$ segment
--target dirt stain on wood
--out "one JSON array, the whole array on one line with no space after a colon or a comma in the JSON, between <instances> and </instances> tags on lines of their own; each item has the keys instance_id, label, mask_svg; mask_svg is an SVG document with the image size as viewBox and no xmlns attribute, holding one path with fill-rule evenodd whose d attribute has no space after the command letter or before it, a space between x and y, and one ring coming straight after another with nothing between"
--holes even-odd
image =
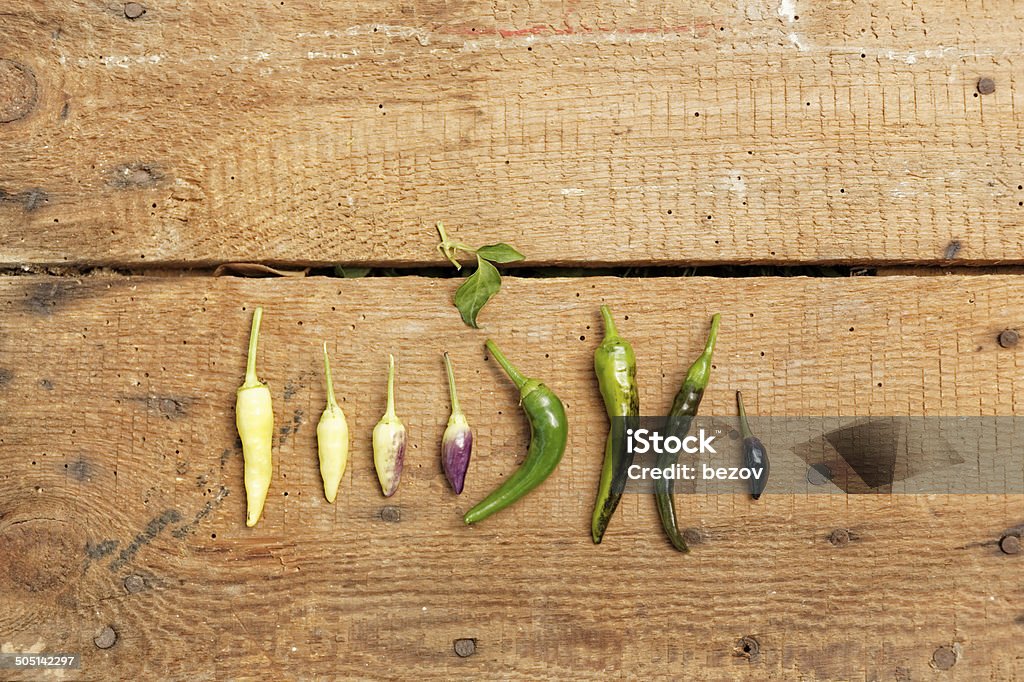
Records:
<instances>
[{"instance_id":1,"label":"dirt stain on wood","mask_svg":"<svg viewBox=\"0 0 1024 682\"><path fill-rule=\"evenodd\" d=\"M92 466L88 461L81 457L80 457L73 462L69 463L67 469L70 476L76 481L83 482L91 477Z\"/></svg>"},{"instance_id":2,"label":"dirt stain on wood","mask_svg":"<svg viewBox=\"0 0 1024 682\"><path fill-rule=\"evenodd\" d=\"M119 544L119 540L105 540L95 543L90 541L86 543L85 550L86 556L90 559L100 559L110 554L116 549Z\"/></svg>"},{"instance_id":3,"label":"dirt stain on wood","mask_svg":"<svg viewBox=\"0 0 1024 682\"><path fill-rule=\"evenodd\" d=\"M302 386L301 384L296 384L291 381L287 381L285 386L283 394L285 401L290 400L295 394Z\"/></svg>"},{"instance_id":4,"label":"dirt stain on wood","mask_svg":"<svg viewBox=\"0 0 1024 682\"><path fill-rule=\"evenodd\" d=\"M178 539L182 539L188 535L194 532L202 520L206 518L213 510L220 506L224 498L231 494L226 486L220 486L217 494L213 499L208 501L195 515L193 519L189 522L172 531L172 536Z\"/></svg>"},{"instance_id":5,"label":"dirt stain on wood","mask_svg":"<svg viewBox=\"0 0 1024 682\"><path fill-rule=\"evenodd\" d=\"M49 316L66 303L82 296L82 283L76 280L56 279L57 280L40 282L30 285L27 290L25 306L27 310L38 315Z\"/></svg>"},{"instance_id":6,"label":"dirt stain on wood","mask_svg":"<svg viewBox=\"0 0 1024 682\"><path fill-rule=\"evenodd\" d=\"M142 532L135 536L132 542L121 551L118 557L109 564L109 570L115 572L133 560L138 551L150 543L170 524L176 523L182 519L180 512L174 509L168 509L159 516L153 518Z\"/></svg>"},{"instance_id":7,"label":"dirt stain on wood","mask_svg":"<svg viewBox=\"0 0 1024 682\"><path fill-rule=\"evenodd\" d=\"M50 202L50 196L46 191L41 188L36 187L15 193L0 189L0 204L8 204L20 206L26 212L32 212L45 205Z\"/></svg>"},{"instance_id":8,"label":"dirt stain on wood","mask_svg":"<svg viewBox=\"0 0 1024 682\"><path fill-rule=\"evenodd\" d=\"M297 433L303 422L304 412L300 409L295 409L291 423L283 424L279 429L279 446L285 444L292 433Z\"/></svg>"},{"instance_id":9,"label":"dirt stain on wood","mask_svg":"<svg viewBox=\"0 0 1024 682\"><path fill-rule=\"evenodd\" d=\"M145 406L148 411L153 412L172 420L183 418L188 415L188 410L196 399L189 397L148 394L146 395L121 395L122 399Z\"/></svg>"}]
</instances>

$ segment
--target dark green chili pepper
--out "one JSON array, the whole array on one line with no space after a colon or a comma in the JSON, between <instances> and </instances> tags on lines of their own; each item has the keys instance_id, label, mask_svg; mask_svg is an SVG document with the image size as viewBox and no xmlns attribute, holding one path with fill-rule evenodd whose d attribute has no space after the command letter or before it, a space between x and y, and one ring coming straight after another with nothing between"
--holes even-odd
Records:
<instances>
[{"instance_id":1,"label":"dark green chili pepper","mask_svg":"<svg viewBox=\"0 0 1024 682\"><path fill-rule=\"evenodd\" d=\"M520 403L530 423L531 437L528 452L521 467L488 496L465 514L464 523L469 524L478 522L514 503L542 483L555 469L563 457L567 442L568 428L564 407L555 393L539 381L525 377L509 362L494 343L488 339L486 347L520 391Z\"/></svg>"},{"instance_id":2,"label":"dark green chili pepper","mask_svg":"<svg viewBox=\"0 0 1024 682\"><path fill-rule=\"evenodd\" d=\"M738 390L736 394L743 445L744 467L748 468L752 473L757 472L757 476L752 475L750 479L750 492L752 499L756 501L765 490L770 470L770 464L765 446L758 438L754 437L748 425L747 418L742 400L741 394Z\"/></svg>"},{"instance_id":3,"label":"dark green chili pepper","mask_svg":"<svg viewBox=\"0 0 1024 682\"><path fill-rule=\"evenodd\" d=\"M668 416L665 436L675 435L681 438L688 432L693 419L697 412L710 377L711 361L717 337L720 321L720 314L715 314L712 318L712 323L704 351L689 368L683 383L675 398ZM678 529L673 498L674 479L656 479L655 491L658 511L662 525L673 547L682 552L688 552L687 543ZM657 455L657 467L664 469L676 464L677 455L663 451Z\"/></svg>"},{"instance_id":4,"label":"dark green chili pepper","mask_svg":"<svg viewBox=\"0 0 1024 682\"><path fill-rule=\"evenodd\" d=\"M620 501L626 480L626 474L633 460L632 453L627 454L624 448L617 449L613 447L615 418L636 418L639 414L639 397L636 379L636 362L634 352L630 343L618 335L617 329L608 307L602 305L601 312L605 327L605 337L595 351L594 359L595 371L607 413L613 425L607 436L602 472L592 518L592 538L595 545L601 542L609 521Z\"/></svg>"}]
</instances>

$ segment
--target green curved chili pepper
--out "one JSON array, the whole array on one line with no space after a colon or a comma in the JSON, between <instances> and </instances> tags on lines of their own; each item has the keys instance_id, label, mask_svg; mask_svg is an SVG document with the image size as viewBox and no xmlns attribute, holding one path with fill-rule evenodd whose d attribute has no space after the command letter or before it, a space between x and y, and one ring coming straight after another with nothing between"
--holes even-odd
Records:
<instances>
[{"instance_id":1,"label":"green curved chili pepper","mask_svg":"<svg viewBox=\"0 0 1024 682\"><path fill-rule=\"evenodd\" d=\"M704 351L688 369L686 376L669 412L665 437L675 435L680 438L686 435L697 412L710 377L711 361L717 337L720 321L720 314L715 314L712 318L711 329L709 333ZM673 547L682 552L688 552L687 544L678 528L673 497L674 479L662 479L656 480L655 492L659 516L666 534ZM677 455L663 451L657 455L657 468L668 468L676 463Z\"/></svg>"},{"instance_id":2,"label":"green curved chili pepper","mask_svg":"<svg viewBox=\"0 0 1024 682\"><path fill-rule=\"evenodd\" d=\"M627 453L624 448L615 449L613 445L614 418L639 416L639 395L636 380L636 363L634 351L630 343L618 335L617 329L608 307L602 305L601 312L605 327L605 337L595 351L594 364L600 390L608 416L613 425L607 436L601 477L592 518L592 538L595 545L601 542L611 517L619 504L625 484L626 473L633 460L632 453Z\"/></svg>"},{"instance_id":3,"label":"green curved chili pepper","mask_svg":"<svg viewBox=\"0 0 1024 682\"><path fill-rule=\"evenodd\" d=\"M562 403L553 391L537 380L527 378L512 366L494 343L488 339L486 347L520 391L520 403L530 423L531 437L528 452L522 466L494 491L465 514L464 523L469 524L478 522L514 503L543 482L555 469L563 457L567 442L568 428L566 416Z\"/></svg>"}]
</instances>

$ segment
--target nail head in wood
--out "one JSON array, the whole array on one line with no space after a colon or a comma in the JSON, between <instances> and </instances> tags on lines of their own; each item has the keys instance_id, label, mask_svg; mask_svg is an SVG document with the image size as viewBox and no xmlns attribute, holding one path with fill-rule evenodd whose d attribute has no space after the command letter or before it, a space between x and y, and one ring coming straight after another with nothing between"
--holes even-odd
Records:
<instances>
[{"instance_id":1,"label":"nail head in wood","mask_svg":"<svg viewBox=\"0 0 1024 682\"><path fill-rule=\"evenodd\" d=\"M941 646L934 651L932 659L932 663L935 668L939 670L948 670L953 667L957 661L957 654L953 647L947 646Z\"/></svg>"},{"instance_id":2,"label":"nail head in wood","mask_svg":"<svg viewBox=\"0 0 1024 682\"><path fill-rule=\"evenodd\" d=\"M985 95L992 94L995 90L995 83L993 79L988 77L983 77L978 80L977 86L977 90L980 94Z\"/></svg>"},{"instance_id":3,"label":"nail head in wood","mask_svg":"<svg viewBox=\"0 0 1024 682\"><path fill-rule=\"evenodd\" d=\"M1010 329L1004 329L998 336L998 342L1001 347L1006 348L1011 348L1017 345L1019 341L1019 334L1016 330Z\"/></svg>"},{"instance_id":4,"label":"nail head in wood","mask_svg":"<svg viewBox=\"0 0 1024 682\"><path fill-rule=\"evenodd\" d=\"M454 641L454 650L457 656L464 658L475 654L476 646L476 640L473 638L461 638Z\"/></svg>"},{"instance_id":5,"label":"nail head in wood","mask_svg":"<svg viewBox=\"0 0 1024 682\"><path fill-rule=\"evenodd\" d=\"M94 642L95 646L101 649L108 649L115 645L118 638L117 633L111 625L106 625L94 638Z\"/></svg>"},{"instance_id":6,"label":"nail head in wood","mask_svg":"<svg viewBox=\"0 0 1024 682\"><path fill-rule=\"evenodd\" d=\"M134 20L142 16L146 11L145 7L136 2L129 2L124 5L124 14L127 19Z\"/></svg>"},{"instance_id":7,"label":"nail head in wood","mask_svg":"<svg viewBox=\"0 0 1024 682\"><path fill-rule=\"evenodd\" d=\"M134 594L141 592L145 589L145 581L141 576L134 574L128 576L124 581L124 586L127 593Z\"/></svg>"},{"instance_id":8,"label":"nail head in wood","mask_svg":"<svg viewBox=\"0 0 1024 682\"><path fill-rule=\"evenodd\" d=\"M840 547L846 546L850 541L850 534L848 530L839 528L832 531L829 537L829 541L833 546Z\"/></svg>"},{"instance_id":9,"label":"nail head in wood","mask_svg":"<svg viewBox=\"0 0 1024 682\"><path fill-rule=\"evenodd\" d=\"M1021 549L1021 540L1019 536L1014 534L1007 534L1002 537L999 543L1000 548L1002 552L1008 555L1015 555L1020 553Z\"/></svg>"}]
</instances>

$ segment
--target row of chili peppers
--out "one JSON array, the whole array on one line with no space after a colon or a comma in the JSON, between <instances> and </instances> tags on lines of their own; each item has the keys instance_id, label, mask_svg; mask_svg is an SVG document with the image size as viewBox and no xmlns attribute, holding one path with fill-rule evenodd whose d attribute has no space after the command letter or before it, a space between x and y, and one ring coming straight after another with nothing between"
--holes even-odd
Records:
<instances>
[{"instance_id":1,"label":"row of chili peppers","mask_svg":"<svg viewBox=\"0 0 1024 682\"><path fill-rule=\"evenodd\" d=\"M560 463L566 447L569 423L559 397L542 382L527 377L511 364L492 340L485 345L520 392L520 403L532 428L528 454L518 470L463 516L466 524L478 522L514 503L542 483ZM236 423L243 448L248 527L254 526L260 518L269 489L272 467L273 413L269 387L258 379L255 366L262 308L257 308L252 319L245 380L237 392ZM601 306L606 335L595 352L595 372L609 419L639 417L639 394L636 379L636 360L631 344L620 336L608 306ZM349 432L344 413L335 399L326 342L323 355L328 400L317 427L320 468L327 500L333 503L348 460ZM406 450L406 429L394 409L394 358L389 356L386 412L373 429L372 447L376 472L385 497L397 492ZM460 406L450 357L444 354L452 411L442 439L442 467L454 491L461 494L472 451L473 433ZM691 365L671 407L666 424L670 435L686 436L710 379L711 362L721 318L715 313L703 353ZM592 519L592 540L599 544L622 495L633 456L616 446L610 429ZM672 546L683 552L689 551L676 519L672 479L659 479L655 493L660 521ZM741 396L737 392L746 466L768 466L764 445L749 432ZM752 483L751 494L756 501L763 491L767 474ZM672 454L659 454L658 467L672 466Z\"/></svg>"}]
</instances>

